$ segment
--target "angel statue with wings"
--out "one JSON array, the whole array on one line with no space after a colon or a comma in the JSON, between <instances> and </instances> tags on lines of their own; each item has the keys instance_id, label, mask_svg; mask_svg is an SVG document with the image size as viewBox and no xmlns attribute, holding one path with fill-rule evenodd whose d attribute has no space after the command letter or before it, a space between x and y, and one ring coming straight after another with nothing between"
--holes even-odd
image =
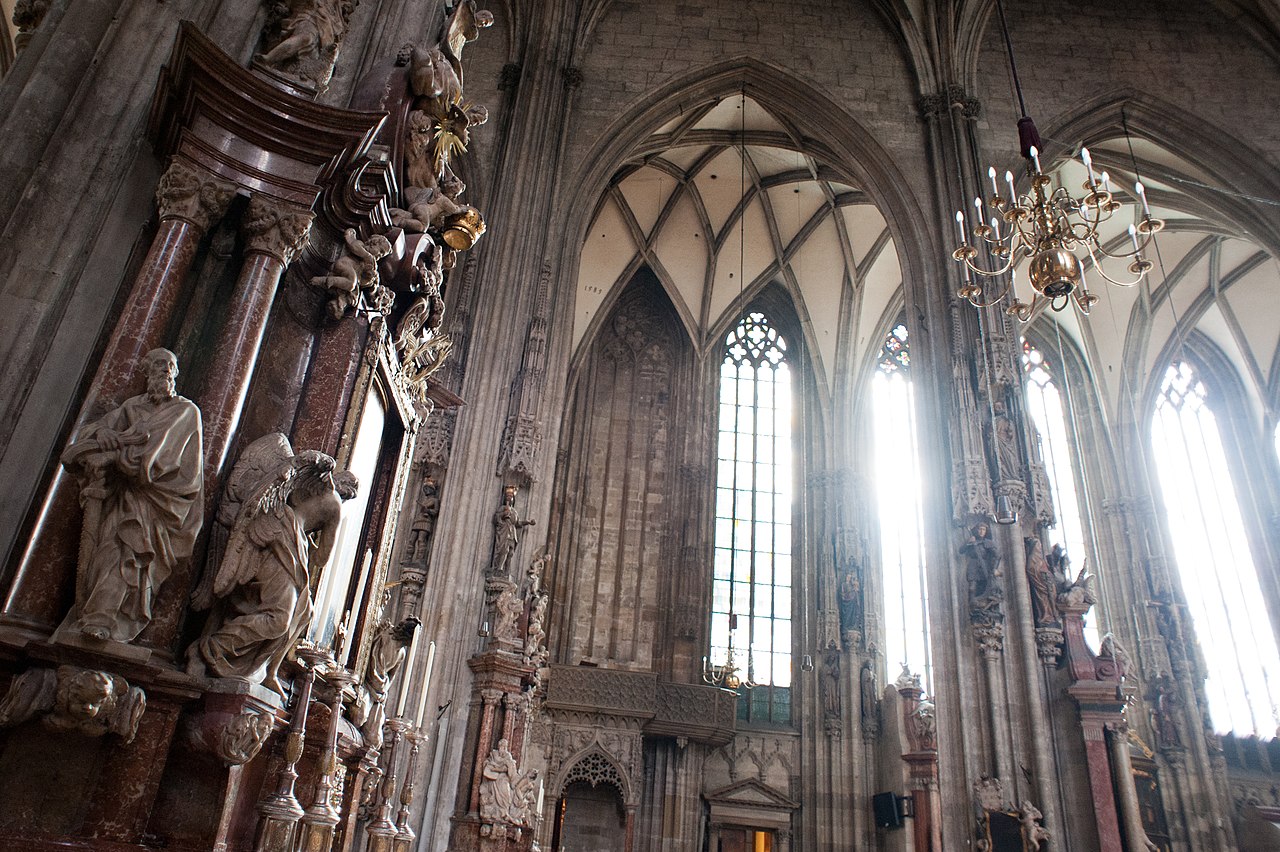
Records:
<instances>
[{"instance_id":1,"label":"angel statue with wings","mask_svg":"<svg viewBox=\"0 0 1280 852\"><path fill-rule=\"evenodd\" d=\"M227 483L221 516L235 514L224 556L211 581L196 591L192 604L195 609L213 609L202 636L188 649L188 673L234 678L262 684L283 695L277 676L279 666L307 629L312 615L311 579L327 562L333 547L344 501L355 497L359 484L351 472L337 471L335 459L319 451L294 452L284 434L272 433L247 446Z\"/></svg>"}]
</instances>

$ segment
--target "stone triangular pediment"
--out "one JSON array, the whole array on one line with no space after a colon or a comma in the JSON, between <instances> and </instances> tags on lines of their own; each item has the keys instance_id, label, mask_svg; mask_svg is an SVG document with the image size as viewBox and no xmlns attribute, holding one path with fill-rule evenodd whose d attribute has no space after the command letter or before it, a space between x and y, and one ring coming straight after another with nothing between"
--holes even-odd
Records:
<instances>
[{"instance_id":1,"label":"stone triangular pediment","mask_svg":"<svg viewBox=\"0 0 1280 852\"><path fill-rule=\"evenodd\" d=\"M755 779L749 779L732 784L704 794L706 799L710 804L760 807L781 810L797 810L800 804L781 792Z\"/></svg>"}]
</instances>

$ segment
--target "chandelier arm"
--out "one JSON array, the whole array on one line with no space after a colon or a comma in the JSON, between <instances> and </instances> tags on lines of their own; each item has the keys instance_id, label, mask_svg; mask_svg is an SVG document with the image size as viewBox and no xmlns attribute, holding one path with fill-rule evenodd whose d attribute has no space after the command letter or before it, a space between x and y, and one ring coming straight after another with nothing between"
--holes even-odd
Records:
<instances>
[{"instance_id":1,"label":"chandelier arm","mask_svg":"<svg viewBox=\"0 0 1280 852\"><path fill-rule=\"evenodd\" d=\"M1114 285L1122 287L1131 287L1141 282L1145 275L1145 270L1141 273L1135 273L1136 277L1130 281L1124 281L1118 280L1107 273L1098 257L1095 255L1093 246L1085 244L1093 264L1093 270L1108 282ZM1114 257L1112 256L1104 253L1105 257Z\"/></svg>"},{"instance_id":2,"label":"chandelier arm","mask_svg":"<svg viewBox=\"0 0 1280 852\"><path fill-rule=\"evenodd\" d=\"M977 266L969 258L963 261L966 267L974 273L989 278L999 277L1008 271L1016 261L1016 252L1011 251L1008 259L1002 267L992 270L987 270Z\"/></svg>"},{"instance_id":3,"label":"chandelier arm","mask_svg":"<svg viewBox=\"0 0 1280 852\"><path fill-rule=\"evenodd\" d=\"M987 308L996 306L1008 296L1012 288L1012 284L1008 284L999 295L989 301L985 302L978 301L976 297L972 298L968 298L969 303L977 308Z\"/></svg>"}]
</instances>

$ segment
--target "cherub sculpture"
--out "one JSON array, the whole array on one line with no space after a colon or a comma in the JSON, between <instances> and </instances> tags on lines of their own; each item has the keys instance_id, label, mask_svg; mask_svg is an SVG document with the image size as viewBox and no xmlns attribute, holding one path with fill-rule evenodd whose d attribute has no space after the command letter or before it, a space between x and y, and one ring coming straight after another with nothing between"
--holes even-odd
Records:
<instances>
[{"instance_id":1,"label":"cherub sculpture","mask_svg":"<svg viewBox=\"0 0 1280 852\"><path fill-rule=\"evenodd\" d=\"M337 471L334 458L316 451L293 452L286 438L277 432L254 441L243 453L232 480L243 470L259 473L262 478L238 510L225 555L209 588L210 598L192 601L196 609L214 603L214 610L202 635L188 650L188 672L199 676L207 673L260 683L283 695L277 676L278 668L309 626L312 612L311 579L327 563L335 540L343 502L356 496L359 484L351 472Z\"/></svg>"},{"instance_id":2,"label":"cherub sculpture","mask_svg":"<svg viewBox=\"0 0 1280 852\"><path fill-rule=\"evenodd\" d=\"M362 292L368 293L370 302L377 302L381 297L380 291L381 287L377 265L379 260L391 253L393 247L383 235L374 235L365 240L360 239L355 229L349 228L344 233L346 251L335 262L328 275L313 277L310 282L312 286L329 291L332 295L329 305L329 312L334 319L341 319L347 311L359 305Z\"/></svg>"},{"instance_id":3,"label":"cherub sculpture","mask_svg":"<svg viewBox=\"0 0 1280 852\"><path fill-rule=\"evenodd\" d=\"M46 727L60 731L70 731L94 737L112 733L132 742L147 701L143 690L129 685L124 678L106 672L63 665L56 669L31 669L16 677L0 705L0 727L16 725L38 716Z\"/></svg>"}]
</instances>

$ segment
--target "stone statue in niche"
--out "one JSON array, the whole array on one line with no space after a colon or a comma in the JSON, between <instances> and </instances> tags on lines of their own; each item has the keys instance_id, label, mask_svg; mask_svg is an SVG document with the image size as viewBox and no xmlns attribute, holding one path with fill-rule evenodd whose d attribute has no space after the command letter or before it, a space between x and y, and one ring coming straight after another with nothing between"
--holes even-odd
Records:
<instances>
[{"instance_id":1,"label":"stone statue in niche","mask_svg":"<svg viewBox=\"0 0 1280 852\"><path fill-rule=\"evenodd\" d=\"M351 472L337 471L334 458L316 451L294 452L283 434L275 433L252 442L236 465L262 474L261 482L239 509L224 556L211 585L210 598L192 601L195 608L214 607L203 634L188 650L188 672L201 677L210 671L214 676L237 678L261 684L283 695L277 676L278 668L308 627L312 615L311 578L327 563L334 544L343 502L356 496L359 484Z\"/></svg>"},{"instance_id":2,"label":"stone statue in niche","mask_svg":"<svg viewBox=\"0 0 1280 852\"><path fill-rule=\"evenodd\" d=\"M915 740L920 751L937 751L936 709L934 703L929 697L922 697L911 719L915 734Z\"/></svg>"},{"instance_id":3,"label":"stone statue in niche","mask_svg":"<svg viewBox=\"0 0 1280 852\"><path fill-rule=\"evenodd\" d=\"M1036 535L1025 538L1026 553L1025 572L1031 592L1034 619L1036 626L1058 625L1062 622L1057 603L1060 583L1053 573L1043 550L1043 542Z\"/></svg>"},{"instance_id":4,"label":"stone statue in niche","mask_svg":"<svg viewBox=\"0 0 1280 852\"><path fill-rule=\"evenodd\" d=\"M966 576L970 606L971 622L975 624L991 624L1003 621L1002 605L1003 591L1000 581L1001 572L998 552L993 541L990 526L984 519L970 528L969 536L959 552L966 558Z\"/></svg>"},{"instance_id":5,"label":"stone statue in niche","mask_svg":"<svg viewBox=\"0 0 1280 852\"><path fill-rule=\"evenodd\" d=\"M383 310L389 307L388 300L394 298L387 289L381 285L377 262L392 252L392 245L383 235L374 235L365 240L360 239L355 229L349 228L344 232L345 252L336 260L328 275L312 277L310 281L311 286L330 292L329 312L333 319L340 319L350 310L359 306L363 297L367 306L374 310Z\"/></svg>"},{"instance_id":6,"label":"stone statue in niche","mask_svg":"<svg viewBox=\"0 0 1280 852\"><path fill-rule=\"evenodd\" d=\"M521 520L515 505L516 488L508 487L504 489L503 503L493 516L494 538L492 559L487 573L491 576L509 576L509 563L519 542L519 531L525 527L534 525L536 521L532 519Z\"/></svg>"},{"instance_id":7,"label":"stone statue in niche","mask_svg":"<svg viewBox=\"0 0 1280 852\"><path fill-rule=\"evenodd\" d=\"M833 648L823 653L821 675L819 687L824 722L828 733L838 734L842 713L842 705L840 691L840 681L841 669L839 652Z\"/></svg>"},{"instance_id":8,"label":"stone statue in niche","mask_svg":"<svg viewBox=\"0 0 1280 852\"><path fill-rule=\"evenodd\" d=\"M994 405L994 418L991 430L994 454L999 467L997 479L1020 479L1022 468L1021 455L1018 446L1018 436L1016 427L1006 410L1004 403L997 401Z\"/></svg>"},{"instance_id":9,"label":"stone statue in niche","mask_svg":"<svg viewBox=\"0 0 1280 852\"><path fill-rule=\"evenodd\" d=\"M427 556L440 509L439 493L437 484L433 478L427 476L423 481L417 505L417 511L411 524L410 539L405 561L413 563L423 563Z\"/></svg>"},{"instance_id":10,"label":"stone statue in niche","mask_svg":"<svg viewBox=\"0 0 1280 852\"><path fill-rule=\"evenodd\" d=\"M880 720L879 715L879 699L874 664L872 660L866 660L860 669L859 684L862 725L864 733L875 733L879 731Z\"/></svg>"},{"instance_id":11,"label":"stone statue in niche","mask_svg":"<svg viewBox=\"0 0 1280 852\"><path fill-rule=\"evenodd\" d=\"M272 48L257 58L263 65L289 79L323 92L331 78L339 47L355 4L349 0L285 0L270 7L267 31L278 30Z\"/></svg>"},{"instance_id":12,"label":"stone statue in niche","mask_svg":"<svg viewBox=\"0 0 1280 852\"><path fill-rule=\"evenodd\" d=\"M55 635L79 634L97 640L132 641L151 620L154 595L178 565L190 558L202 521L202 428L200 412L193 402L176 394L177 359L171 351L156 348L144 356L142 365L147 381L146 393L131 398L104 417L83 427L62 455L62 463L80 485L80 500L84 515L77 572L75 602Z\"/></svg>"},{"instance_id":13,"label":"stone statue in niche","mask_svg":"<svg viewBox=\"0 0 1280 852\"><path fill-rule=\"evenodd\" d=\"M494 602L494 625L492 634L495 639L520 646L517 630L517 623L524 607L521 599L517 593L517 587L513 582L500 580L493 582L492 586L497 586L497 595Z\"/></svg>"},{"instance_id":14,"label":"stone statue in niche","mask_svg":"<svg viewBox=\"0 0 1280 852\"><path fill-rule=\"evenodd\" d=\"M137 687L131 687L124 678L105 672L64 665L54 669L31 669L16 677L0 705L0 727L15 726L39 715L45 727L59 731L68 731L95 737L110 733L120 736L127 742L133 741L146 704L145 692Z\"/></svg>"},{"instance_id":15,"label":"stone statue in niche","mask_svg":"<svg viewBox=\"0 0 1280 852\"><path fill-rule=\"evenodd\" d=\"M1182 700L1177 683L1167 672L1162 672L1152 680L1148 695L1150 722L1155 735L1157 747L1161 749L1184 749L1184 742L1181 731Z\"/></svg>"},{"instance_id":16,"label":"stone statue in niche","mask_svg":"<svg viewBox=\"0 0 1280 852\"><path fill-rule=\"evenodd\" d=\"M841 636L846 648L851 650L856 647L861 638L863 623L863 604L862 583L858 566L850 560L841 573L837 594L837 599Z\"/></svg>"}]
</instances>

